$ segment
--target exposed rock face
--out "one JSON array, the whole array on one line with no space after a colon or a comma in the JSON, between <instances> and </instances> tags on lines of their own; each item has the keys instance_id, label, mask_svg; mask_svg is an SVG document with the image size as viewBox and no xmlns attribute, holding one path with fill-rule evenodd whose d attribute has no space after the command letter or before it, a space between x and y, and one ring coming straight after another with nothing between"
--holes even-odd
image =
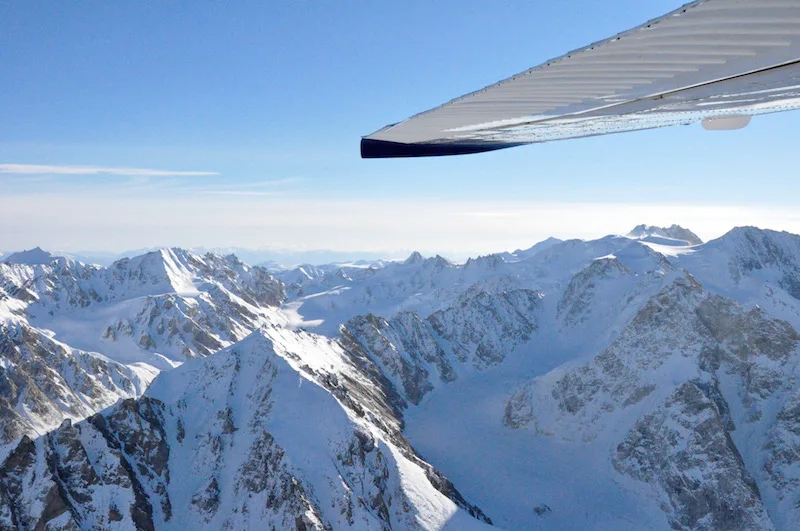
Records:
<instances>
[{"instance_id":1,"label":"exposed rock face","mask_svg":"<svg viewBox=\"0 0 800 531\"><path fill-rule=\"evenodd\" d=\"M389 319L401 312L412 312L424 317L451 306L468 291L476 293L483 291L492 294L524 288L519 281L519 276L507 270L507 264L498 254L471 260L463 265L454 264L440 256L424 258L416 252L404 262L390 263L380 268L340 269L324 272L314 271L305 266L278 274L278 278L284 279L289 300L302 301L304 317L312 321L319 318L324 320L315 330L328 335L337 335L340 326L352 318L370 313Z\"/></svg>"},{"instance_id":2,"label":"exposed rock face","mask_svg":"<svg viewBox=\"0 0 800 531\"><path fill-rule=\"evenodd\" d=\"M797 237L791 234L759 229L754 227L735 228L718 241L720 245L724 244L732 247L738 252L735 258L734 265L740 268L741 272L749 272L772 266L780 267L787 266L793 270L797 265L795 260L798 250Z\"/></svg>"},{"instance_id":3,"label":"exposed rock face","mask_svg":"<svg viewBox=\"0 0 800 531\"><path fill-rule=\"evenodd\" d=\"M644 246L639 246L634 253L627 249L624 259L637 269L626 266L621 259L613 255L594 260L572 278L560 298L557 308L557 317L562 328L578 333L582 330L608 330L614 323L619 321L636 308L650 295L661 286L665 275L672 272L674 268L664 257Z\"/></svg>"},{"instance_id":4,"label":"exposed rock face","mask_svg":"<svg viewBox=\"0 0 800 531\"><path fill-rule=\"evenodd\" d=\"M796 444L792 436L793 403L788 403L775 421L762 415L768 404L796 387L796 381L784 378L790 367L797 367L799 335L787 322L771 319L758 309L748 311L734 302L706 292L691 276L679 277L650 300L610 346L590 362L567 371L557 371L530 382L518 390L506 404L505 423L514 430L530 426L536 433L569 439L617 441L610 457L617 471L657 487L663 508L674 529L773 529L773 524L766 511L755 479L748 470L758 470L758 462L745 462L734 441L737 428L757 433L771 432L766 448L770 451L765 470L778 489L800 495L800 485L787 478L788 450Z\"/></svg>"},{"instance_id":5,"label":"exposed rock face","mask_svg":"<svg viewBox=\"0 0 800 531\"><path fill-rule=\"evenodd\" d=\"M610 412L639 403L657 387L665 371L680 370L676 378L691 378L701 373L715 374L723 364L726 373L739 375L742 379L745 404L750 404L757 396L772 393L780 382L779 374L768 368L773 361L786 363L797 347L798 333L787 323L770 319L757 310L747 311L731 301L708 293L691 277L681 277L656 295L639 312L616 340L590 363L565 373L549 375L544 379L533 382L512 399L507 419L513 426L535 421L536 416L525 404L531 401L536 402L534 394L554 403L558 411L557 416L536 425L546 433L555 433L560 425L580 424L584 437L593 438L601 427L596 421ZM532 400L522 399L523 394Z\"/></svg>"},{"instance_id":6,"label":"exposed rock face","mask_svg":"<svg viewBox=\"0 0 800 531\"><path fill-rule=\"evenodd\" d=\"M381 369L412 404L418 404L427 393L434 389L436 381L451 382L458 378L458 365L467 364L481 371L500 363L515 347L530 340L537 328L535 317L542 295L532 290L518 290L493 294L480 290L471 290L461 296L453 306L435 313L424 319L414 313L405 312L388 321L373 315L353 318L342 329L342 333L348 342L358 344L369 358Z\"/></svg>"},{"instance_id":7,"label":"exposed rock face","mask_svg":"<svg viewBox=\"0 0 800 531\"><path fill-rule=\"evenodd\" d=\"M640 418L624 440L612 453L612 462L617 470L636 479L659 487L663 494L662 505L673 529L712 529L739 530L774 529L763 505L755 482L746 470L743 460L726 430L726 423L717 405L704 392L705 385L688 382L679 387L666 401L664 406Z\"/></svg>"},{"instance_id":8,"label":"exposed rock face","mask_svg":"<svg viewBox=\"0 0 800 531\"><path fill-rule=\"evenodd\" d=\"M681 266L691 271L704 284L744 304L761 306L772 314L790 321L796 327L800 327L800 313L797 302L800 298L800 236L787 233L760 229L753 227L740 227L732 230L719 239L709 242L698 248L698 252L681 257Z\"/></svg>"},{"instance_id":9,"label":"exposed rock face","mask_svg":"<svg viewBox=\"0 0 800 531\"><path fill-rule=\"evenodd\" d=\"M626 277L634 276L632 272L615 258L601 258L594 261L571 280L558 306L558 314L567 324L574 324L584 321L588 313L596 308L598 283L609 281L618 285Z\"/></svg>"},{"instance_id":10,"label":"exposed rock face","mask_svg":"<svg viewBox=\"0 0 800 531\"><path fill-rule=\"evenodd\" d=\"M779 528L792 528L800 519L800 508L797 503L797 494L800 489L800 463L797 456L800 452L800 395L796 392L787 398L767 432L762 450L766 456L760 476L766 495L774 499L774 503L780 509L773 512L772 517Z\"/></svg>"},{"instance_id":11,"label":"exposed rock face","mask_svg":"<svg viewBox=\"0 0 800 531\"><path fill-rule=\"evenodd\" d=\"M175 294L149 296L143 299L137 312L130 318L119 319L107 326L102 335L103 340L109 342L124 341L126 337L137 343L142 349L167 353L176 359L206 356L242 338L265 321L265 317L260 308L235 300L227 291L212 289L194 298L181 297Z\"/></svg>"},{"instance_id":12,"label":"exposed rock face","mask_svg":"<svg viewBox=\"0 0 800 531\"><path fill-rule=\"evenodd\" d=\"M416 331L422 340L422 351L418 348L414 348L409 352L405 351L401 337L388 321L371 315L354 318L342 331L345 342L358 344L372 362L376 363L384 374L388 374L394 383L400 388L411 403L418 404L425 394L433 389L430 379L431 375L430 364L446 367L443 375L452 374L452 370L443 351L430 331L417 314L404 314L397 319L413 322L417 327Z\"/></svg>"},{"instance_id":13,"label":"exposed rock face","mask_svg":"<svg viewBox=\"0 0 800 531\"><path fill-rule=\"evenodd\" d=\"M65 529L93 528L178 529L201 527L232 529L263 527L278 529L436 529L457 515L475 529L482 524L466 512L485 521L489 520L476 508L469 505L446 479L419 458L398 431L388 430L368 420L385 406L364 400L356 411L329 392L331 374L324 367L338 358L344 373L353 371L350 381L341 386L340 397L358 393L359 370L349 364L349 356L334 346L320 345L313 336L276 330L253 333L248 339L201 362L186 365L159 377L145 398L128 400L74 425L67 420L56 430L35 440L24 438L0 469L1 527ZM317 350L317 366L298 367L290 352L294 348Z\"/></svg>"},{"instance_id":14,"label":"exposed rock face","mask_svg":"<svg viewBox=\"0 0 800 531\"><path fill-rule=\"evenodd\" d=\"M738 283L742 277L748 276L760 270L771 270L780 273L778 281L780 287L786 290L794 299L800 299L800 239L793 235L762 230L750 227L745 227L733 231L724 237L726 241L737 250L732 256L730 262L731 275Z\"/></svg>"},{"instance_id":15,"label":"exposed rock face","mask_svg":"<svg viewBox=\"0 0 800 531\"><path fill-rule=\"evenodd\" d=\"M477 369L483 369L501 362L514 347L529 340L536 328L534 315L541 298L541 294L531 290L518 290L496 294L491 294L484 291L469 291L460 297L452 307L437 312L428 317L432 327L442 338L448 341L456 358L463 362L470 361Z\"/></svg>"},{"instance_id":16,"label":"exposed rock face","mask_svg":"<svg viewBox=\"0 0 800 531\"><path fill-rule=\"evenodd\" d=\"M45 527L59 529L110 528L155 529L156 522L168 521L171 517L171 508L167 488L169 477L168 463L169 451L163 427L164 404L144 397L137 402L129 398L107 412L107 416L97 415L73 425L68 419L56 430L33 441L25 438L0 469L4 479L0 488L7 498L11 520L22 528ZM48 503L37 503L43 492Z\"/></svg>"},{"instance_id":17,"label":"exposed rock face","mask_svg":"<svg viewBox=\"0 0 800 531\"><path fill-rule=\"evenodd\" d=\"M0 423L0 459L8 452L8 445L15 444L23 435L36 436L55 428L65 419L81 419L112 404L121 398L140 396L154 374L143 374L94 354L76 350L55 341L38 330L21 322L8 321L0 324Z\"/></svg>"}]
</instances>

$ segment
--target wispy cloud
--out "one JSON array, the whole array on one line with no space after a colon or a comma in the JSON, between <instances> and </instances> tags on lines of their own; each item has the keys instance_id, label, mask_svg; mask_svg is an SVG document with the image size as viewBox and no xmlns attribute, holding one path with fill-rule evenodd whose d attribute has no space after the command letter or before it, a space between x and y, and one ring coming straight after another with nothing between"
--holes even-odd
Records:
<instances>
[{"instance_id":1,"label":"wispy cloud","mask_svg":"<svg viewBox=\"0 0 800 531\"><path fill-rule=\"evenodd\" d=\"M29 175L96 175L100 174L107 175L148 177L193 176L213 176L220 174L216 172L202 171L180 171L122 167L80 166L58 165L4 164L0 164L0 174Z\"/></svg>"},{"instance_id":2,"label":"wispy cloud","mask_svg":"<svg viewBox=\"0 0 800 531\"><path fill-rule=\"evenodd\" d=\"M209 195L248 196L281 196L296 190L289 186L303 181L297 177L287 178L244 182L236 184L226 184L225 188L210 187L205 185L196 186L189 190L184 188L182 192Z\"/></svg>"}]
</instances>

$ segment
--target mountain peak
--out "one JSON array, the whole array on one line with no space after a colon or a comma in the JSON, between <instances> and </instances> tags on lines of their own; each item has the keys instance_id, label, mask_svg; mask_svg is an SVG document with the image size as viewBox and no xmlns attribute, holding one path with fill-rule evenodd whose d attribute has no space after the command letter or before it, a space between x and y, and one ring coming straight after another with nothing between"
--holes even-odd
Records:
<instances>
[{"instance_id":1,"label":"mountain peak","mask_svg":"<svg viewBox=\"0 0 800 531\"><path fill-rule=\"evenodd\" d=\"M544 240L539 242L527 249L518 249L511 253L513 257L522 258L530 257L542 251L563 242L563 240L551 236Z\"/></svg>"},{"instance_id":2,"label":"mountain peak","mask_svg":"<svg viewBox=\"0 0 800 531\"><path fill-rule=\"evenodd\" d=\"M800 246L800 236L783 231L776 231L768 229L763 229L753 226L739 226L732 229L711 243L715 245L742 245L745 247L777 247L784 251L796 252Z\"/></svg>"},{"instance_id":3,"label":"mountain peak","mask_svg":"<svg viewBox=\"0 0 800 531\"><path fill-rule=\"evenodd\" d=\"M45 265L60 257L53 255L37 246L34 249L13 253L6 257L3 261L11 263L26 265Z\"/></svg>"},{"instance_id":4,"label":"mountain peak","mask_svg":"<svg viewBox=\"0 0 800 531\"><path fill-rule=\"evenodd\" d=\"M674 245L698 245L704 242L694 233L690 230L675 224L668 227L659 227L650 225L640 224L635 227L627 235L628 238L637 239L658 243Z\"/></svg>"},{"instance_id":5,"label":"mountain peak","mask_svg":"<svg viewBox=\"0 0 800 531\"><path fill-rule=\"evenodd\" d=\"M759 236L783 234L780 232L761 228L754 226L738 226L733 228L721 237L722 238L752 237Z\"/></svg>"},{"instance_id":6,"label":"mountain peak","mask_svg":"<svg viewBox=\"0 0 800 531\"><path fill-rule=\"evenodd\" d=\"M423 256L418 251L414 251L404 262L404 264L417 264L422 262L425 260Z\"/></svg>"}]
</instances>

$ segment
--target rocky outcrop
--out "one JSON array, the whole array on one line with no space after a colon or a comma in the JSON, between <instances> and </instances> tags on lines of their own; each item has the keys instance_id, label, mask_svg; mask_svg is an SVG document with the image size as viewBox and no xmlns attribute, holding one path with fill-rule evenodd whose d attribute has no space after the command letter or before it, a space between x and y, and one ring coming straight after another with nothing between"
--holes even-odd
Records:
<instances>
[{"instance_id":1,"label":"rocky outcrop","mask_svg":"<svg viewBox=\"0 0 800 531\"><path fill-rule=\"evenodd\" d=\"M99 351L111 358L128 363L138 361L160 369L168 368L185 359L206 356L241 339L258 327L275 320L276 310L285 297L282 284L261 267L249 267L234 256L198 255L179 249L164 249L129 259L119 260L107 268L87 265L59 257L46 265L0 264L0 287L7 300L0 300L0 305L8 308L7 312L68 339L71 344L87 351Z\"/></svg>"},{"instance_id":2,"label":"rocky outcrop","mask_svg":"<svg viewBox=\"0 0 800 531\"><path fill-rule=\"evenodd\" d=\"M233 256L197 255L178 249L166 249L130 259L123 259L105 268L58 257L34 263L0 263L0 457L23 435L34 437L58 426L65 419L80 420L124 398L140 396L159 369L170 368L182 360L206 356L247 336L254 329L279 319L276 308L284 298L282 284L261 268L247 266ZM67 340L71 346L55 339Z\"/></svg>"},{"instance_id":3,"label":"rocky outcrop","mask_svg":"<svg viewBox=\"0 0 800 531\"><path fill-rule=\"evenodd\" d=\"M140 396L151 378L98 355L73 349L54 340L40 331L22 322L10 322L0 323L0 436L0 457L5 455L8 445L14 444L24 435L34 437L56 427L66 419L81 419L112 404L121 398Z\"/></svg>"},{"instance_id":4,"label":"rocky outcrop","mask_svg":"<svg viewBox=\"0 0 800 531\"><path fill-rule=\"evenodd\" d=\"M456 265L440 257L412 256L406 263L329 265L280 273L293 285L286 311L282 283L231 256L198 255L173 248L98 268L59 258L33 265L0 263L0 489L0 529L159 529L268 527L279 529L467 529L488 523L483 507L504 527L711 529L794 529L800 518L800 380L800 304L793 287L800 266L798 237L745 227L709 243L658 254L659 245L680 245L679 234L648 234L642 242L620 237L550 243L539 250L491 255ZM140 397L156 368L169 369Z\"/></svg>"},{"instance_id":5,"label":"rocky outcrop","mask_svg":"<svg viewBox=\"0 0 800 531\"><path fill-rule=\"evenodd\" d=\"M226 290L210 288L208 292L189 298L171 294L149 296L137 301L138 309L128 317L118 318L106 327L102 335L104 342L111 343L124 341L129 338L143 349L168 355L173 359L187 359L206 356L241 339L267 321L262 309L236 300ZM113 350L113 346L109 345L109 350Z\"/></svg>"},{"instance_id":6,"label":"rocky outcrop","mask_svg":"<svg viewBox=\"0 0 800 531\"><path fill-rule=\"evenodd\" d=\"M542 295L532 290L518 290L493 294L479 289L473 289L462 295L452 307L436 312L425 319L413 312L403 312L388 320L369 314L351 319L340 331L348 344L355 344L369 357L403 394L410 403L417 404L440 382L452 382L458 378L458 366L467 364L480 371L500 363L518 346L530 340L537 328L535 315Z\"/></svg>"},{"instance_id":7,"label":"rocky outcrop","mask_svg":"<svg viewBox=\"0 0 800 531\"><path fill-rule=\"evenodd\" d=\"M716 240L707 243L702 246L702 252L696 255L688 255L681 261L705 282L724 287L737 295L752 296L754 291L763 291L766 296L760 303L767 302L775 297L773 291L784 290L794 302L800 299L800 236L788 233L760 229L753 227L738 227ZM778 307L786 307L786 302L778 302Z\"/></svg>"},{"instance_id":8,"label":"rocky outcrop","mask_svg":"<svg viewBox=\"0 0 800 531\"><path fill-rule=\"evenodd\" d=\"M556 372L530 383L511 399L506 418L509 424L517 426L533 422L545 433L554 433L569 426L579 426L582 436L590 439L603 430L604 422L596 422L608 417L608 413L637 404L657 388L663 390L661 380L668 371L677 371L675 379L690 379L701 373L713 375L724 365L726 372L740 375L745 405L750 405L758 396L771 394L780 383L780 376L771 366L774 361L785 363L796 349L798 334L788 323L771 319L758 310L747 311L732 301L708 293L690 276L680 277L653 297L638 313L612 344L589 363L564 373ZM559 413L537 423L532 403L538 401L536 397L542 397L541 407L554 406Z\"/></svg>"},{"instance_id":9,"label":"rocky outcrop","mask_svg":"<svg viewBox=\"0 0 800 531\"><path fill-rule=\"evenodd\" d=\"M542 296L536 291L521 289L515 291L493 294L482 291L469 291L457 299L456 303L449 308L435 312L428 319L434 331L449 343L454 356L462 362L470 362L478 369L483 369L502 362L506 355L517 346L529 340L537 328L535 321L535 313Z\"/></svg>"},{"instance_id":10,"label":"rocky outcrop","mask_svg":"<svg viewBox=\"0 0 800 531\"><path fill-rule=\"evenodd\" d=\"M773 526L763 505L756 483L746 470L743 460L726 429L726 423L718 406L704 391L705 385L688 382L677 388L661 407L639 419L625 438L612 452L612 463L619 472L651 485L657 485L661 495L661 505L673 529L686 530L703 529L748 530L772 530Z\"/></svg>"}]
</instances>

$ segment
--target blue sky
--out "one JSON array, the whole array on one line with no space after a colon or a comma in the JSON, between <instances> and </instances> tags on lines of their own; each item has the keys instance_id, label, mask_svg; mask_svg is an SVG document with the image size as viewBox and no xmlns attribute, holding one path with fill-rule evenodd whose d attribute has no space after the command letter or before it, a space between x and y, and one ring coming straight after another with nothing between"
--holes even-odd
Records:
<instances>
[{"instance_id":1,"label":"blue sky","mask_svg":"<svg viewBox=\"0 0 800 531\"><path fill-rule=\"evenodd\" d=\"M732 226L752 223L800 232L800 219L794 212L800 190L793 138L800 122L800 112L757 117L746 130L711 134L697 126L523 147L483 155L437 159L361 161L358 153L359 136L676 8L681 1L579 0L572 2L446 0L442 1L372 2L8 2L0 4L0 165L52 166L33 173L0 172L0 250L42 246L62 250L115 250L163 245L316 248L397 253L412 249L462 255L529 245L546 236L587 237L626 230L634 223L685 223L705 237L717 236ZM174 175L122 172L61 175L60 166L159 169Z\"/></svg>"}]
</instances>

